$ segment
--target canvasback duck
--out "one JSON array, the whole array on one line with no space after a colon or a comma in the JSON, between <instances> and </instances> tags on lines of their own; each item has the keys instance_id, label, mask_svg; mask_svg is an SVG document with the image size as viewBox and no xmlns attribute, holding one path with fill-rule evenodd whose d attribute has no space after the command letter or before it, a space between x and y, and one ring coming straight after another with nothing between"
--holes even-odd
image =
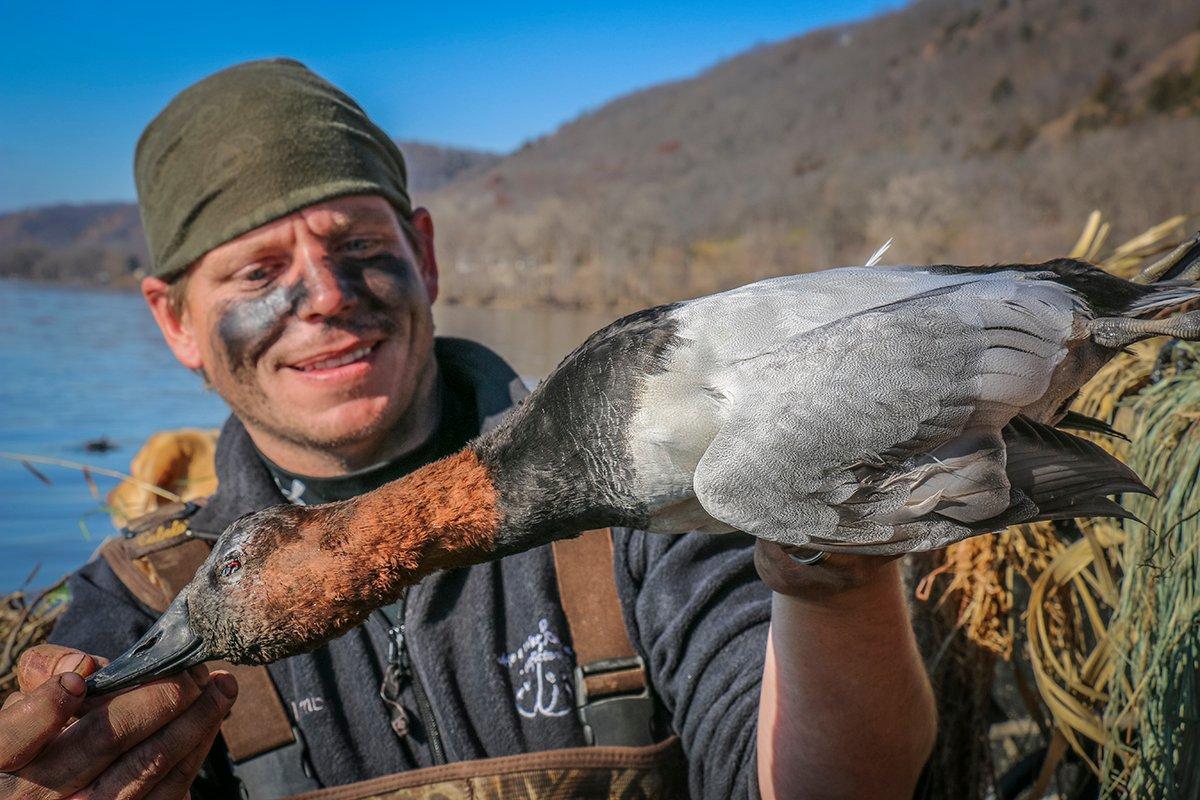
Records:
<instances>
[{"instance_id":1,"label":"canvasback duck","mask_svg":"<svg viewBox=\"0 0 1200 800\"><path fill-rule=\"evenodd\" d=\"M1153 285L1125 281L1082 262L1063 259L1040 264L982 267L853 267L765 280L723 293L636 312L595 333L571 354L497 427L456 453L357 499L320 506L280 506L246 516L229 526L196 576L140 642L87 681L93 693L120 689L209 659L262 664L316 647L351 628L429 572L489 560L602 526L628 526L661 533L744 531L764 539L826 551L878 554L925 550L1025 521L1126 514L1108 495L1149 491L1133 472L1100 448L1055 426L1111 431L1104 423L1066 411L1078 388L1123 346L1154 335L1200 339L1200 311L1183 309L1200 298L1194 263Z\"/></svg>"}]
</instances>

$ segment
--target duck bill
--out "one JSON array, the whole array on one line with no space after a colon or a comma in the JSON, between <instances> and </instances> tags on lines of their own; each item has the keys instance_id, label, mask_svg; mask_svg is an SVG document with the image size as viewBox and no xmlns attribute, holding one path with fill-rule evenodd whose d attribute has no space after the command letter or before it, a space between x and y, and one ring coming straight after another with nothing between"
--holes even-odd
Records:
<instances>
[{"instance_id":1,"label":"duck bill","mask_svg":"<svg viewBox=\"0 0 1200 800\"><path fill-rule=\"evenodd\" d=\"M210 656L204 642L193 630L190 624L185 592L180 595L137 643L106 666L86 679L88 695L93 696L117 691L142 684L163 676L178 672L207 660Z\"/></svg>"}]
</instances>

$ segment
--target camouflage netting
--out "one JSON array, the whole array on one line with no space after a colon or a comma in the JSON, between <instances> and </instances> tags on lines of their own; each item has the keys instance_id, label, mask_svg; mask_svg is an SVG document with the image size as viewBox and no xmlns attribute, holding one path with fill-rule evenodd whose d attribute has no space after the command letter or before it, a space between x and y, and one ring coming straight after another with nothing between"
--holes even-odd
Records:
<instances>
[{"instance_id":1,"label":"camouflage netting","mask_svg":"<svg viewBox=\"0 0 1200 800\"><path fill-rule=\"evenodd\" d=\"M1107 797L1192 798L1200 795L1200 480L1200 347L1189 343L1168 348L1159 362L1160 377L1121 404L1118 416L1128 418L1132 442L1127 461L1159 495L1158 499L1138 497L1127 504L1147 525L1122 524L1124 537L1118 560L1124 567L1124 577L1109 628L1112 662L1106 687L1107 701L1099 710L1104 734L1100 761Z\"/></svg>"},{"instance_id":2,"label":"camouflage netting","mask_svg":"<svg viewBox=\"0 0 1200 800\"><path fill-rule=\"evenodd\" d=\"M938 692L942 723L940 752L991 759L987 769L939 757L942 770L959 770L959 780L942 777L937 797L1017 796L1015 786L1037 784L1025 797L1040 797L1051 788L1068 795L1088 780L1099 780L1104 797L1194 797L1200 794L1200 758L1197 612L1200 608L1200 575L1196 554L1200 533L1200 491L1196 487L1200 458L1200 370L1195 359L1200 348L1157 340L1138 344L1112 361L1083 390L1074 409L1109 422L1130 436L1132 444L1108 437L1090 437L1131 465L1161 498L1127 498L1128 506L1147 523L1099 521L1021 526L952 546L917 586L917 598L937 596L937 609L914 608L919 632L930 617L950 611L961 637L940 642L927 656ZM1111 272L1131 278L1162 253L1181 251L1173 239L1184 230L1185 217L1173 218L1099 258L1109 229L1094 213L1071 255L1098 263ZM1009 671L974 668L979 680L996 675L986 687L938 686L942 660L952 651L958 663L1010 660ZM1000 788L999 767L1020 765L1020 755L1031 747L1037 748L1024 780ZM1005 690L1020 700L1029 718L995 723L995 711L1003 710ZM998 701L989 720L979 712L981 695ZM1022 677L1031 674L1036 693Z\"/></svg>"}]
</instances>

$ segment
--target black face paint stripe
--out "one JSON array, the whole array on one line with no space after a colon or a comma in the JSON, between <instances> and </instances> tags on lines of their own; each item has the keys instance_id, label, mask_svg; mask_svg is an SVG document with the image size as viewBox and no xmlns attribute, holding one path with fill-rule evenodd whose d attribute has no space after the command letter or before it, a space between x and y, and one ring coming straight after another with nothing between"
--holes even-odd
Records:
<instances>
[{"instance_id":1,"label":"black face paint stripe","mask_svg":"<svg viewBox=\"0 0 1200 800\"><path fill-rule=\"evenodd\" d=\"M230 301L222 309L216 331L231 369L236 370L253 366L261 357L280 337L285 329L287 320L308 297L308 290L305 281L298 281L292 284L278 287L262 295L249 299Z\"/></svg>"},{"instance_id":2,"label":"black face paint stripe","mask_svg":"<svg viewBox=\"0 0 1200 800\"><path fill-rule=\"evenodd\" d=\"M398 327L392 316L393 310L409 293L420 290L416 268L406 259L390 253L362 259L340 258L332 267L341 292L356 299L360 307L349 315L327 318L325 325L353 334L370 333L389 335ZM256 297L228 302L220 313L216 334L232 370L252 368L281 336L290 317L296 316L310 296L308 282L302 279L291 284L280 286Z\"/></svg>"}]
</instances>

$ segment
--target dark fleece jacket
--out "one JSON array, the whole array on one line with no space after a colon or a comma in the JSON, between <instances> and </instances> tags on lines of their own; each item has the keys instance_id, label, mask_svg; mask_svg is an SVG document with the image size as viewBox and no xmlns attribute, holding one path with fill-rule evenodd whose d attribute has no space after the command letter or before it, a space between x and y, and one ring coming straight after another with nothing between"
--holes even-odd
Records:
<instances>
[{"instance_id":1,"label":"dark fleece jacket","mask_svg":"<svg viewBox=\"0 0 1200 800\"><path fill-rule=\"evenodd\" d=\"M738 535L655 535L619 529L615 537L615 574L626 626L647 667L667 724L681 737L688 763L690 793L697 798L755 797L755 727L771 600L753 566L751 539ZM569 692L574 661L558 596L550 547L543 547L489 563L431 575L409 592L406 615L407 639L415 674L426 691L449 762L585 745ZM270 664L270 674L295 722L302 746L265 755L235 769L254 800L321 786L333 786L433 764L411 684L401 698L414 723L408 742L402 742L390 728L388 710L378 695L387 653L387 621L376 611L367 622L317 651ZM112 659L139 638L154 618L123 586L101 558L87 564L70 578L71 604L50 640ZM222 431L217 455L218 493L190 522L195 530L215 533L242 514L286 502L241 424L232 417ZM448 385L465 393L481 428L489 428L524 390L514 372L495 354L470 341L439 339L436 354ZM307 774L295 768L303 748Z\"/></svg>"}]
</instances>

